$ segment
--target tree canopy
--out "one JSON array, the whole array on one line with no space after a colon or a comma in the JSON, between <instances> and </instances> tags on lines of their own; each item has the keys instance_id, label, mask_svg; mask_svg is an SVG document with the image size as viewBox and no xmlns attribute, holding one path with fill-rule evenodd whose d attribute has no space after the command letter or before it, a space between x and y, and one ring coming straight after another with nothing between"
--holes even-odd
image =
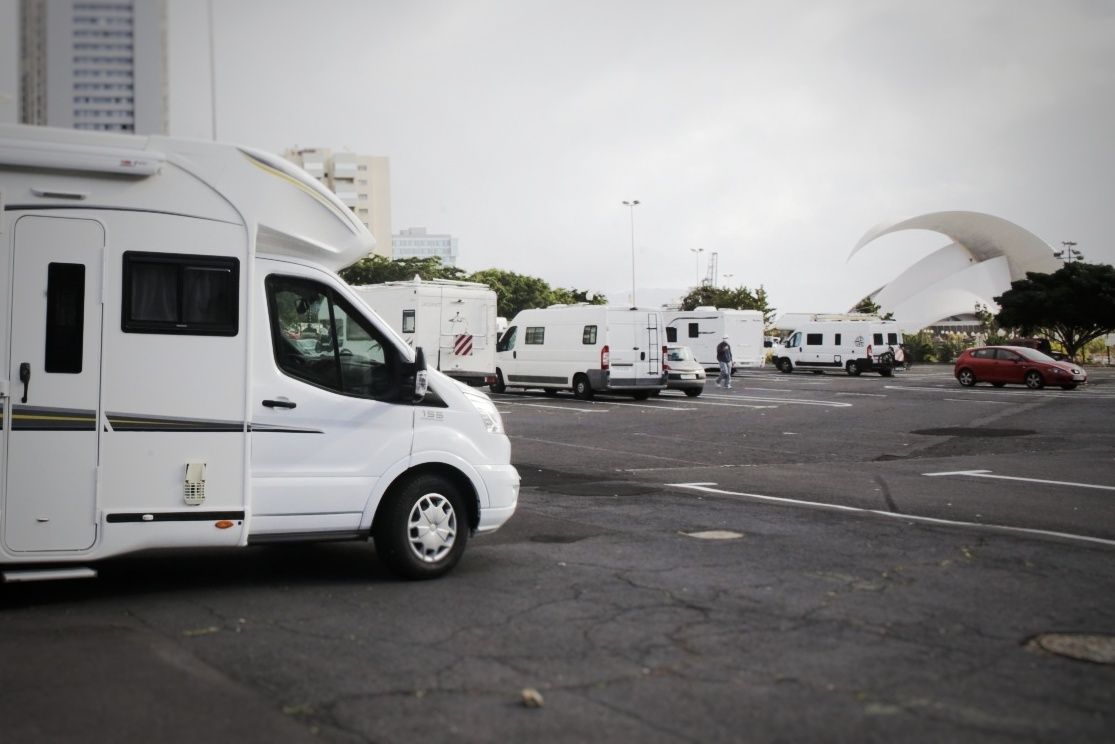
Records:
<instances>
[{"instance_id":1,"label":"tree canopy","mask_svg":"<svg viewBox=\"0 0 1115 744\"><path fill-rule=\"evenodd\" d=\"M718 287L703 284L690 291L682 300L682 309L688 311L703 306L711 306L721 309L747 309L762 311L765 325L770 325L776 309L769 306L765 289L761 286L753 291L744 286L740 286L736 288Z\"/></svg>"},{"instance_id":2,"label":"tree canopy","mask_svg":"<svg viewBox=\"0 0 1115 744\"><path fill-rule=\"evenodd\" d=\"M1001 306L997 318L1000 327L1014 329L1024 336L1040 334L1058 341L1071 359L1090 341L1115 331L1115 268L1109 265L1071 262L1052 274L1028 272L1025 279L1012 282L1011 289L994 299Z\"/></svg>"}]
</instances>

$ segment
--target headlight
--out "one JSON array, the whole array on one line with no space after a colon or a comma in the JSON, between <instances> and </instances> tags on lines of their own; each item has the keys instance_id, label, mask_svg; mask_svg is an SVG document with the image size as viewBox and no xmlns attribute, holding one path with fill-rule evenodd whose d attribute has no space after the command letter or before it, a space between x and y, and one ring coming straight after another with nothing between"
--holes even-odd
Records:
<instances>
[{"instance_id":1,"label":"headlight","mask_svg":"<svg viewBox=\"0 0 1115 744\"><path fill-rule=\"evenodd\" d=\"M465 396L479 414L487 431L493 433L499 434L504 432L501 416L493 402L486 395L470 390L465 392Z\"/></svg>"}]
</instances>

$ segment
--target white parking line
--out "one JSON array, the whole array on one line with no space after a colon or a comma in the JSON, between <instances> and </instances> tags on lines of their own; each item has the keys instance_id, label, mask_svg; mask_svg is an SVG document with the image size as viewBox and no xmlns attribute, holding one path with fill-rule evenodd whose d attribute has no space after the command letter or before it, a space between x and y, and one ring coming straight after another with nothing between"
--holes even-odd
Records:
<instances>
[{"instance_id":1,"label":"white parking line","mask_svg":"<svg viewBox=\"0 0 1115 744\"><path fill-rule=\"evenodd\" d=\"M888 397L886 394L866 393L846 392L838 392L834 395L841 396L850 396L873 397L879 397L883 398Z\"/></svg>"},{"instance_id":2,"label":"white parking line","mask_svg":"<svg viewBox=\"0 0 1115 744\"><path fill-rule=\"evenodd\" d=\"M554 405L550 405L538 403L528 403L508 400L500 398L493 401L498 405L506 405L519 406L550 409L566 411L594 413L607 413L610 409L598 408L587 409L585 408L577 408L570 406Z\"/></svg>"},{"instance_id":3,"label":"white parking line","mask_svg":"<svg viewBox=\"0 0 1115 744\"><path fill-rule=\"evenodd\" d=\"M715 488L716 483L672 483L665 486L691 489L715 494L740 497L794 506L800 506L853 513L861 513L913 522L967 528L972 528L1081 541L1115 547L1115 540L1061 532L994 524L989 524L942 519L857 507L731 491Z\"/></svg>"},{"instance_id":4,"label":"white parking line","mask_svg":"<svg viewBox=\"0 0 1115 744\"><path fill-rule=\"evenodd\" d=\"M950 402L973 403L995 404L1002 405L1013 405L1017 404L1017 401L1001 401L977 399L965 399L945 398L941 400Z\"/></svg>"},{"instance_id":5,"label":"white parking line","mask_svg":"<svg viewBox=\"0 0 1115 744\"><path fill-rule=\"evenodd\" d=\"M897 386L887 385L886 389L909 391L924 391L939 392L943 390L953 390L964 389L968 390L973 394L982 394L998 396L1023 396L1031 398L1090 399L1110 400L1115 398L1115 394L1111 393L1106 394L1079 390L1071 391L1053 390L1011 390L988 387L984 388L961 388L957 385L942 385L934 387L908 386Z\"/></svg>"},{"instance_id":6,"label":"white parking line","mask_svg":"<svg viewBox=\"0 0 1115 744\"><path fill-rule=\"evenodd\" d=\"M966 471L956 471L933 473L923 473L924 476L932 477L947 476L963 476L998 479L1065 486L1115 491L1115 486L1060 481L1000 475L995 475L991 470L970 470Z\"/></svg>"}]
</instances>

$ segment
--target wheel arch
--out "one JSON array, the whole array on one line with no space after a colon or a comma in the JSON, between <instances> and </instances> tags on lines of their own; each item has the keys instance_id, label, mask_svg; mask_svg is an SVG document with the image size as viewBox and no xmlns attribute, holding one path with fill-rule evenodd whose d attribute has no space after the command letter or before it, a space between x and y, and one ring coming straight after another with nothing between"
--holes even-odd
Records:
<instances>
[{"instance_id":1,"label":"wheel arch","mask_svg":"<svg viewBox=\"0 0 1115 744\"><path fill-rule=\"evenodd\" d=\"M477 473L466 472L467 466L463 463L453 463L442 460L431 459L426 461L413 463L408 467L392 474L385 474L384 479L385 485L379 491L378 498L370 500L361 523L361 530L371 533L381 512L399 490L412 480L423 475L436 475L447 479L458 488L465 502L470 532L474 532L479 525L482 495L486 500L486 492Z\"/></svg>"}]
</instances>

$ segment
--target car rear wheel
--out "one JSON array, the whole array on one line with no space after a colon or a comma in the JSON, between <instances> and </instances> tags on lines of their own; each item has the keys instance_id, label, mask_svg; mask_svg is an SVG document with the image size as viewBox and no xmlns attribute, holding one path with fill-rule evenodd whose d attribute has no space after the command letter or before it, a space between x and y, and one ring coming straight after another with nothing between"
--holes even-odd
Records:
<instances>
[{"instance_id":1,"label":"car rear wheel","mask_svg":"<svg viewBox=\"0 0 1115 744\"><path fill-rule=\"evenodd\" d=\"M859 366L855 361L849 361L846 366L846 371L849 376L859 376L861 373Z\"/></svg>"},{"instance_id":2,"label":"car rear wheel","mask_svg":"<svg viewBox=\"0 0 1115 744\"><path fill-rule=\"evenodd\" d=\"M590 383L586 375L582 374L578 374L573 378L572 388L574 396L581 400L590 400L593 396L593 391Z\"/></svg>"},{"instance_id":3,"label":"car rear wheel","mask_svg":"<svg viewBox=\"0 0 1115 744\"><path fill-rule=\"evenodd\" d=\"M702 389L689 388L684 390L685 394L689 397L695 397L699 396L703 392Z\"/></svg>"},{"instance_id":4,"label":"car rear wheel","mask_svg":"<svg viewBox=\"0 0 1115 744\"><path fill-rule=\"evenodd\" d=\"M957 379L962 386L970 387L976 385L976 378L973 372L969 369L965 368L958 371L957 374Z\"/></svg>"},{"instance_id":5,"label":"car rear wheel","mask_svg":"<svg viewBox=\"0 0 1115 744\"><path fill-rule=\"evenodd\" d=\"M647 400L650 396L650 391L637 391L632 394L635 400Z\"/></svg>"},{"instance_id":6,"label":"car rear wheel","mask_svg":"<svg viewBox=\"0 0 1115 744\"><path fill-rule=\"evenodd\" d=\"M1044 381L1040 373L1032 369L1031 371L1027 372L1024 379L1027 387L1034 390L1042 389L1044 386Z\"/></svg>"},{"instance_id":7,"label":"car rear wheel","mask_svg":"<svg viewBox=\"0 0 1115 744\"><path fill-rule=\"evenodd\" d=\"M546 396L551 397L555 397L558 393L557 389L553 388L544 388L543 391Z\"/></svg>"},{"instance_id":8,"label":"car rear wheel","mask_svg":"<svg viewBox=\"0 0 1115 744\"><path fill-rule=\"evenodd\" d=\"M793 365L791 361L787 358L782 358L778 360L777 366L780 372L787 374L791 373L793 370Z\"/></svg>"}]
</instances>

